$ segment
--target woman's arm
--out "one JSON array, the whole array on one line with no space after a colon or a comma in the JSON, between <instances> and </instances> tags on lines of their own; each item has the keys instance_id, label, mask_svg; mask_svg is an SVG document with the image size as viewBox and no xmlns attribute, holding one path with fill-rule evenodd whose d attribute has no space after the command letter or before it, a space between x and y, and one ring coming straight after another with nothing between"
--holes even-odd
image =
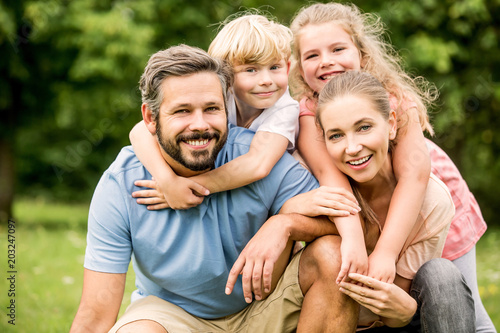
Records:
<instances>
[{"instance_id":1,"label":"woman's arm","mask_svg":"<svg viewBox=\"0 0 500 333\"><path fill-rule=\"evenodd\" d=\"M393 152L393 168L397 183L390 204L386 220L380 237L373 252L369 258L369 275L384 282L392 282L395 275L395 264L399 254L413 227L421 209L428 183L431 169L429 152L428 151L415 107L408 110L408 122L406 127L398 133L396 146Z\"/></svg>"},{"instance_id":2,"label":"woman's arm","mask_svg":"<svg viewBox=\"0 0 500 333\"><path fill-rule=\"evenodd\" d=\"M352 193L352 189L346 176L337 169L327 151L326 146L322 137L322 132L316 125L315 118L311 116L303 116L299 118L300 124L300 129L297 143L299 152L308 166L319 181L321 185L337 187L341 187ZM333 220L342 238L342 267L336 282L339 282L345 278L348 272L352 272L365 273L368 268L368 262L361 222L358 214L341 217L336 217Z\"/></svg>"}]
</instances>

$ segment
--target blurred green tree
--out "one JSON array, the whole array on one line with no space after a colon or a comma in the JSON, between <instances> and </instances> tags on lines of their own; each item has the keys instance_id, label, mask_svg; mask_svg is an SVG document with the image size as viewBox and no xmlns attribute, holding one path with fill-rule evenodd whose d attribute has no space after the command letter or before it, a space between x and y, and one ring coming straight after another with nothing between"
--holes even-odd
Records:
<instances>
[{"instance_id":1,"label":"blurred green tree","mask_svg":"<svg viewBox=\"0 0 500 333\"><path fill-rule=\"evenodd\" d=\"M409 71L416 75L423 76L436 85L440 91L440 98L431 112L431 118L437 135L432 139L446 151L457 165L480 204L485 218L491 224L499 224L496 209L499 203L500 193L498 182L500 175L500 136L494 134L500 125L500 60L498 53L500 38L500 0L476 0L444 1L428 0L416 2L407 0L381 2L378 11L389 29L392 42L399 49Z\"/></svg>"},{"instance_id":2,"label":"blurred green tree","mask_svg":"<svg viewBox=\"0 0 500 333\"><path fill-rule=\"evenodd\" d=\"M137 83L149 56L158 50L181 42L206 49L217 30L218 24L230 14L248 8L266 9L287 25L298 8L310 3L303 0L280 1L270 0L196 0L190 1L112 0L3 0L0 4L0 115L0 213L9 216L14 190L21 195L70 200L88 200L102 172L114 158L122 146L128 144L128 132L140 118L140 99ZM500 59L497 54L499 39L500 0L425 0L417 2L406 0L353 0L365 12L378 12L390 32L387 36L400 52L409 71L416 75L421 75L437 85L441 92L441 97L431 116L436 130L435 141L447 151L459 167L479 201L487 219L493 223L500 190L495 184L500 177L500 137L493 135L500 121L497 116L500 106Z\"/></svg>"}]
</instances>

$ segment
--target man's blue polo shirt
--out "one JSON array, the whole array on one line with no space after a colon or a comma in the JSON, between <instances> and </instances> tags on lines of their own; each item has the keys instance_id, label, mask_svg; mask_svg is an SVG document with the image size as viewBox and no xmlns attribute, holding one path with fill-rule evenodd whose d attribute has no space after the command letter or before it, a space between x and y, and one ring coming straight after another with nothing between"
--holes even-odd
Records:
<instances>
[{"instance_id":1,"label":"man's blue polo shirt","mask_svg":"<svg viewBox=\"0 0 500 333\"><path fill-rule=\"evenodd\" d=\"M285 201L299 193L306 192L319 186L316 179L296 162L289 154L285 154L266 178L235 190L212 194L206 197L201 205L187 210L172 210L148 211L144 205L137 204L130 194L138 189L134 184L135 180L150 179L151 175L139 161L130 146L122 149L116 159L102 177L94 193L89 214L85 268L96 271L111 273L126 273L132 257L136 278L137 296L155 295L179 306L192 314L204 318L216 318L236 313L247 306L244 300L240 277L231 296L225 294L225 286L230 269L247 243L267 219L278 212ZM230 126L227 142L217 157L216 168L248 152L254 132Z\"/></svg>"}]
</instances>

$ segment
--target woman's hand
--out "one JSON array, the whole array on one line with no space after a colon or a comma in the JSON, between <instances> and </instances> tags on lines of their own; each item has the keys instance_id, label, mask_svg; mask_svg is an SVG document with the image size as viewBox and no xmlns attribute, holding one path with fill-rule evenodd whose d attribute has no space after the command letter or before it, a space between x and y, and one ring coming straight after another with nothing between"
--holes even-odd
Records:
<instances>
[{"instance_id":1,"label":"woman's hand","mask_svg":"<svg viewBox=\"0 0 500 333\"><path fill-rule=\"evenodd\" d=\"M334 217L347 216L351 214L356 214L361 210L353 194L341 187L334 187L323 186L305 193L299 194L285 202L280 213L296 213L312 217L324 215Z\"/></svg>"},{"instance_id":2,"label":"woman's hand","mask_svg":"<svg viewBox=\"0 0 500 333\"><path fill-rule=\"evenodd\" d=\"M385 324L392 327L399 327L407 325L413 317L417 309L417 303L407 292L395 284L382 282L370 277L355 273L350 273L349 277L352 281L349 282L345 281L340 283L340 291L349 296L361 305L381 317Z\"/></svg>"}]
</instances>

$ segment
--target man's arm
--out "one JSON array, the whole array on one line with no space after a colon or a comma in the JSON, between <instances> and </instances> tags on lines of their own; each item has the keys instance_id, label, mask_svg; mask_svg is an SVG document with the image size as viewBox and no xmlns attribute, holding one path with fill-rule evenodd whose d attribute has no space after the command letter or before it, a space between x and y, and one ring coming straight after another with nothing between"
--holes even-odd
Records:
<instances>
[{"instance_id":1,"label":"man's arm","mask_svg":"<svg viewBox=\"0 0 500 333\"><path fill-rule=\"evenodd\" d=\"M69 333L88 332L108 332L115 322L118 315L123 296L126 279L126 273L121 274L103 273L85 269L82 296L78 310Z\"/></svg>"},{"instance_id":2,"label":"man's arm","mask_svg":"<svg viewBox=\"0 0 500 333\"><path fill-rule=\"evenodd\" d=\"M286 248L290 241L300 240L309 242L319 237L330 234L338 234L336 226L327 218L322 216L313 218L299 214L291 213L293 214L280 214L270 217L263 225L252 239L247 244L231 269L226 286L226 295L231 293L239 275L242 274L243 290L245 299L249 304L252 300L252 286L258 286L262 285L266 294L271 291L272 278L275 265L281 255ZM257 299L261 299L262 295L260 287L256 287L254 292Z\"/></svg>"}]
</instances>

